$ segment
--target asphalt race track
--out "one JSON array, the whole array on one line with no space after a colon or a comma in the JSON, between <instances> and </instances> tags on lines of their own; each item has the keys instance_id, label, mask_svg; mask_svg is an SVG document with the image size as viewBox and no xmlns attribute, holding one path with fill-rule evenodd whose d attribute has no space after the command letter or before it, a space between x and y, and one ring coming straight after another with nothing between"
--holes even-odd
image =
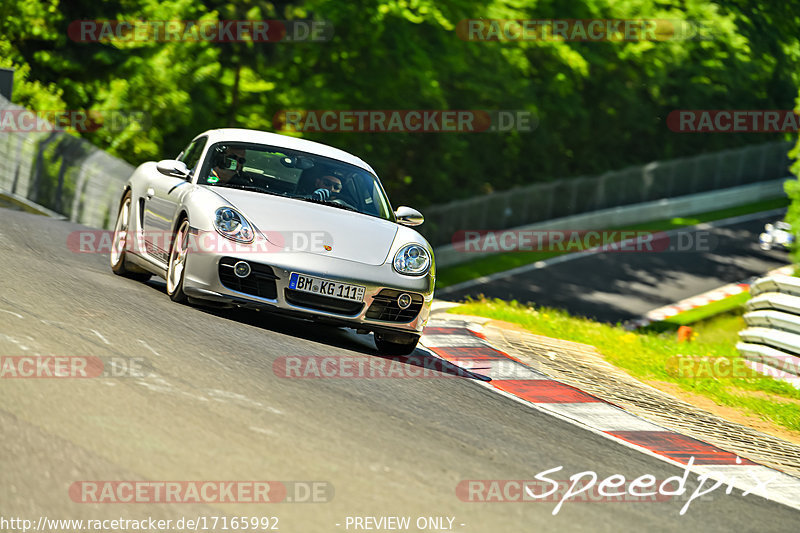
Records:
<instances>
[{"instance_id":1,"label":"asphalt race track","mask_svg":"<svg viewBox=\"0 0 800 533\"><path fill-rule=\"evenodd\" d=\"M781 217L772 215L729 226L687 230L683 237L671 236L671 244L676 247L684 246L686 251L634 252L610 252L595 254L574 254L573 260L484 283L460 290L436 292L438 297L454 301L481 296L533 303L537 305L565 309L571 313L613 323L634 319L653 309L714 289L724 284L741 281L789 263L787 252L777 249L762 251L757 242L766 222L772 222ZM709 233L698 240L698 232Z\"/></svg>"},{"instance_id":2,"label":"asphalt race track","mask_svg":"<svg viewBox=\"0 0 800 533\"><path fill-rule=\"evenodd\" d=\"M555 502L481 503L460 501L455 490L461 480L530 480L539 472L563 466L555 480L591 469L602 479L618 473L628 480L650 473L661 481L684 471L493 393L466 378L418 379L289 379L276 376L272 363L286 355L377 357L369 337L256 312L206 310L171 303L160 280L142 284L112 275L106 255L69 252L66 237L81 226L0 208L0 352L0 356L97 356L139 361L152 373L146 377L113 377L93 379L0 379L0 501L3 517L80 519L278 516L281 532L355 531L347 517L411 516L413 532L418 517L454 517L451 530L469 532L570 531L794 531L800 512L760 498L718 490L696 502L681 516L684 498L663 502L566 502L554 517ZM75 503L68 492L73 483L89 480L140 481L257 480L326 482L330 501L311 503L137 504ZM736 277L774 261L773 254L757 254L743 267L744 251L727 261L722 250L712 258L719 270L707 275ZM645 258L634 257L623 269L604 256L591 261L626 274L612 279L614 286L644 278ZM749 235L759 223L726 229L733 237ZM571 279L565 271L581 267L581 259L550 275ZM661 276L678 268L665 257ZM561 291L574 294L581 289L570 282ZM692 491L698 483L692 475L687 485ZM644 287L654 287L658 273Z\"/></svg>"}]
</instances>

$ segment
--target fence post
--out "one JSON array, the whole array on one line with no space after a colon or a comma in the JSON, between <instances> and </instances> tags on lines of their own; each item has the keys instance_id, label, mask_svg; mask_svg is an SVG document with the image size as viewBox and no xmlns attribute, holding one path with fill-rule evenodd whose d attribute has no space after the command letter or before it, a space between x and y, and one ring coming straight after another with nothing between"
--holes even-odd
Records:
<instances>
[{"instance_id":1,"label":"fence post","mask_svg":"<svg viewBox=\"0 0 800 533\"><path fill-rule=\"evenodd\" d=\"M658 162L650 162L642 167L642 188L641 201L644 202L651 200L650 196L651 196L650 192L654 185L654 170L658 167Z\"/></svg>"},{"instance_id":2,"label":"fence post","mask_svg":"<svg viewBox=\"0 0 800 533\"><path fill-rule=\"evenodd\" d=\"M742 150L738 152L739 158L739 164L737 170L737 176L736 185L741 184L744 176L744 166L745 152L746 151Z\"/></svg>"},{"instance_id":3,"label":"fence post","mask_svg":"<svg viewBox=\"0 0 800 533\"><path fill-rule=\"evenodd\" d=\"M595 211L601 209L604 204L605 197L606 193L607 177L604 175L600 175L596 180L596 185L593 203Z\"/></svg>"},{"instance_id":4,"label":"fence post","mask_svg":"<svg viewBox=\"0 0 800 533\"><path fill-rule=\"evenodd\" d=\"M547 210L547 215L545 220L552 218L552 216L554 205L554 193L555 187L551 181L548 193Z\"/></svg>"}]
</instances>

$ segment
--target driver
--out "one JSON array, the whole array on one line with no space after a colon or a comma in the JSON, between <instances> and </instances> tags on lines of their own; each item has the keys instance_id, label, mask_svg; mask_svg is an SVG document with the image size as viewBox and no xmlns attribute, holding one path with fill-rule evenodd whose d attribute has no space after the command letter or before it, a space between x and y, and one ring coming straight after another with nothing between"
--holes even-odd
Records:
<instances>
[{"instance_id":1,"label":"driver","mask_svg":"<svg viewBox=\"0 0 800 533\"><path fill-rule=\"evenodd\" d=\"M245 157L246 153L245 149L241 148L225 146L218 150L212 162L212 168L209 176L206 181L211 184L222 185L230 183L237 184L247 184L250 180L242 174L243 165L246 161Z\"/></svg>"},{"instance_id":2,"label":"driver","mask_svg":"<svg viewBox=\"0 0 800 533\"><path fill-rule=\"evenodd\" d=\"M316 200L325 201L329 201L336 198L342 190L342 183L339 177L326 173L315 178L315 189L311 196Z\"/></svg>"}]
</instances>

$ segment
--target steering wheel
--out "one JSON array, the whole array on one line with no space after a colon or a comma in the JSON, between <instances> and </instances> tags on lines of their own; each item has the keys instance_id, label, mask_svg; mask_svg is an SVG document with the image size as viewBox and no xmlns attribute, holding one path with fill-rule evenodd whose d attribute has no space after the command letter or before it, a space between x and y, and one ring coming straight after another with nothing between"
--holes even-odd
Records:
<instances>
[{"instance_id":1,"label":"steering wheel","mask_svg":"<svg viewBox=\"0 0 800 533\"><path fill-rule=\"evenodd\" d=\"M348 202L340 198L336 198L336 199L331 200L331 202L339 204L352 209L357 210L357 208Z\"/></svg>"}]
</instances>

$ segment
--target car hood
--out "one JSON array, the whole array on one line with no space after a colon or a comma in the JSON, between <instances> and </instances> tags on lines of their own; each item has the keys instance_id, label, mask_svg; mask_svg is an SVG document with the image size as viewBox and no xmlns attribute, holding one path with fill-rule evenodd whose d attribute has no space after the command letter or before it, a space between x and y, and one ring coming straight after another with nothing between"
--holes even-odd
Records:
<instances>
[{"instance_id":1,"label":"car hood","mask_svg":"<svg viewBox=\"0 0 800 533\"><path fill-rule=\"evenodd\" d=\"M285 249L322 255L372 265L382 265L386 260L398 230L397 224L371 216L306 201L235 189L214 187L214 191L240 212L272 243Z\"/></svg>"}]
</instances>

